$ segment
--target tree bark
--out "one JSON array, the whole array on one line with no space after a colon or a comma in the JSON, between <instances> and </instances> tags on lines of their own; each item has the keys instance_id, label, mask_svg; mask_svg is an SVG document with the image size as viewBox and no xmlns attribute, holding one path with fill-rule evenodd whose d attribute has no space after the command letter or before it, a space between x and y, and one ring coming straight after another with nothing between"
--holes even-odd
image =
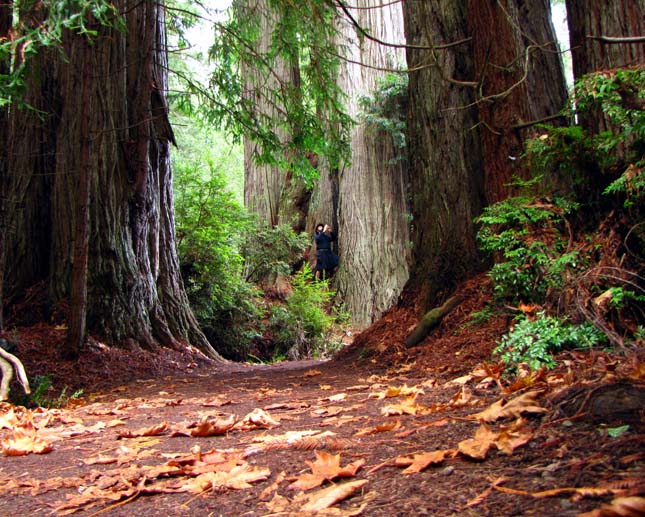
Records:
<instances>
[{"instance_id":1,"label":"tree bark","mask_svg":"<svg viewBox=\"0 0 645 517\"><path fill-rule=\"evenodd\" d=\"M567 15L574 79L579 79L585 75L597 71L645 63L645 44L637 42L633 43L613 44L587 36L632 37L645 36L645 0L566 0ZM585 127L595 133L612 129L599 109L582 117L581 122Z\"/></svg>"},{"instance_id":2,"label":"tree bark","mask_svg":"<svg viewBox=\"0 0 645 517\"><path fill-rule=\"evenodd\" d=\"M4 152L0 156L0 333L4 331L4 288L5 254L5 236L7 232L7 209L9 186L9 182L6 155ZM13 1L8 1L0 3L0 39L7 40L12 23ZM8 113L6 108L0 108L0 148L7 150ZM8 75L10 68L10 60L8 57L0 61L0 74L4 75Z\"/></svg>"},{"instance_id":3,"label":"tree bark","mask_svg":"<svg viewBox=\"0 0 645 517\"><path fill-rule=\"evenodd\" d=\"M410 165L410 189L413 217L414 265L412 278L408 285L413 289L423 289L425 295L422 303L424 310L433 304L438 291L451 291L454 285L478 267L479 259L475 238L474 217L478 215L483 203L484 174L474 90L456 83L456 81L473 81L474 70L470 44L464 43L439 51L407 48L407 66L411 69L409 89L408 134ZM405 2L404 6L406 41L410 45L427 46L436 43L448 43L467 39L466 0L441 0L434 2Z\"/></svg>"},{"instance_id":4,"label":"tree bark","mask_svg":"<svg viewBox=\"0 0 645 517\"><path fill-rule=\"evenodd\" d=\"M77 38L84 40L77 43L80 50L81 62L69 62L75 68L74 74L81 87L81 93L78 106L79 112L79 139L80 149L77 194L75 202L73 257L70 292L70 310L67 336L65 345L61 351L64 358L69 359L76 359L79 355L86 336L87 287L88 273L90 219L89 214L89 206L91 201L90 192L93 175L93 168L91 164L92 142L93 132L90 123L91 114L94 110L90 92L90 80L92 67L90 47L84 36L80 34Z\"/></svg>"},{"instance_id":5,"label":"tree bark","mask_svg":"<svg viewBox=\"0 0 645 517\"><path fill-rule=\"evenodd\" d=\"M348 20L342 20L340 31L346 40L341 43L347 50L347 57L352 61L367 64L363 67L350 62L343 62L338 80L341 90L348 93L346 109L358 122L351 132L352 161L339 172L338 230L339 240L340 266L337 276L337 284L354 323L361 326L370 324L395 302L409 277L408 263L410 258L408 209L407 202L407 152L396 146L392 134L361 118L360 98L373 96L379 81L386 74L377 68L397 69L405 65L405 56L402 49L388 48L362 36ZM402 9L399 3L383 6L381 0L361 0L354 2L353 17L370 35L382 40L404 42Z\"/></svg>"},{"instance_id":6,"label":"tree bark","mask_svg":"<svg viewBox=\"0 0 645 517\"><path fill-rule=\"evenodd\" d=\"M35 58L25 100L46 114L43 121L31 113L12 113L10 123L8 165L17 178L12 200L22 208L13 212L7 239L8 291L10 296L18 295L35 283L45 281L49 285L50 312L65 308L69 299L75 217L72 209L78 196L78 174L83 164L79 113L87 107L78 105L78 85L70 66L90 58L94 67L88 91L92 109L88 110L89 124L93 129L90 162L96 172L91 182L90 230L87 327L90 333L110 344L126 345L133 343L153 348L159 345L177 347L190 343L212 358L221 359L201 332L189 307L180 277L175 245L168 134L160 134L155 124L158 113L152 113L151 98L166 90L165 42L163 4L153 1L122 0L116 3L119 12L124 13L127 30L123 32L111 27L103 27L88 51L74 40L67 51L71 59L65 59L56 51L45 52Z\"/></svg>"},{"instance_id":7,"label":"tree bark","mask_svg":"<svg viewBox=\"0 0 645 517\"><path fill-rule=\"evenodd\" d=\"M535 128L517 129L523 122L542 119L559 112L563 107L567 97L563 71L558 52L557 42L551 20L549 0L468 0L468 22L472 40L474 64L474 77L480 80L478 89L481 99L478 103L481 142L484 155L485 189L488 203L494 203L519 193L519 189L511 186L514 177L524 177L525 173L520 158L523 152L525 140L534 133Z\"/></svg>"}]
</instances>

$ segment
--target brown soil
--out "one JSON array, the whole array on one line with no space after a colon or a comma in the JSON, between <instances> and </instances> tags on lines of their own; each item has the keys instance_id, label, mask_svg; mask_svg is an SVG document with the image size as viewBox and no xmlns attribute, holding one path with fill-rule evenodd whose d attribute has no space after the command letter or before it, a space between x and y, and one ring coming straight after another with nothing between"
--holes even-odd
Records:
<instances>
[{"instance_id":1,"label":"brown soil","mask_svg":"<svg viewBox=\"0 0 645 517\"><path fill-rule=\"evenodd\" d=\"M402 342L418 320L414 307L393 309L330 362L308 361L270 365L214 364L187 350L159 353L109 349L95 343L76 364L56 362L55 346L64 336L64 330L43 325L20 329L19 354L31 376L52 372L56 387L84 388L83 399L63 409L27 410L6 404L0 406L0 431L4 450L17 433L51 443L51 452L3 457L0 463L0 516L59 514L125 516L305 515L306 498L332 485L367 480L354 494L320 515L406 516L411 515L455 516L576 515L608 505L618 496L645 496L643 404L645 369L640 349L613 356L601 352L563 355L557 369L514 382L500 377L497 365L487 365L488 380L481 367L470 379L459 379L487 361L496 340L509 323L500 317L478 325L468 324L472 312L480 307L488 285L482 276L461 287L464 300L418 347L406 349ZM540 410L525 408L520 432L527 440L507 455L494 446L478 461L463 452L481 425L474 416L501 398L510 400L532 391ZM363 460L355 475L326 481L302 494L288 485L311 471L310 465L324 451L340 455L340 466ZM202 437L186 436L202 419L222 425L233 413L238 424L221 434ZM406 472L406 456L445 450L444 458L414 473ZM232 464L252 472L266 469L261 479L244 488L231 488ZM196 478L197 467L219 471L218 478L193 491L176 492ZM239 422L257 408L265 410L279 424ZM511 417L487 423L488 430L513 435ZM219 451L222 463L216 468L205 459L210 451ZM396 390L414 387L420 390L413 402ZM406 406L411 414L385 415L388 405L391 413ZM602 510L594 515L643 515ZM127 432L154 435L126 438Z\"/></svg>"}]
</instances>

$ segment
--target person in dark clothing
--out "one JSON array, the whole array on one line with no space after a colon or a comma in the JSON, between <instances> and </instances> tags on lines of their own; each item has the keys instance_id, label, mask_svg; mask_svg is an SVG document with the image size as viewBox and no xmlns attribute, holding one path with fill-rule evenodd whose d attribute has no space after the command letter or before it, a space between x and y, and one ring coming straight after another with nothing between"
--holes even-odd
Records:
<instances>
[{"instance_id":1,"label":"person in dark clothing","mask_svg":"<svg viewBox=\"0 0 645 517\"><path fill-rule=\"evenodd\" d=\"M314 237L317 250L317 257L315 269L315 278L318 279L322 276L331 276L338 265L339 259L337 255L333 253L331 245L337 239L331 227L325 224L317 224Z\"/></svg>"}]
</instances>

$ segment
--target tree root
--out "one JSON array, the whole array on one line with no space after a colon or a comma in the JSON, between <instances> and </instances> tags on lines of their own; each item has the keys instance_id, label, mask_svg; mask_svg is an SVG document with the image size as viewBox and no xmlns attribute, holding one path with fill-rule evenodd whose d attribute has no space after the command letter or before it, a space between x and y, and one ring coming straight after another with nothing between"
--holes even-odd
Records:
<instances>
[{"instance_id":1,"label":"tree root","mask_svg":"<svg viewBox=\"0 0 645 517\"><path fill-rule=\"evenodd\" d=\"M0 384L0 401L7 400L9 392L9 386L13 376L13 372L15 368L18 379L27 395L31 392L28 379L23 364L17 357L0 347L0 369L2 372L2 380Z\"/></svg>"},{"instance_id":2,"label":"tree root","mask_svg":"<svg viewBox=\"0 0 645 517\"><path fill-rule=\"evenodd\" d=\"M434 327L438 325L441 319L453 309L462 301L461 297L456 295L450 298L441 306L431 310L425 314L419 323L408 337L405 342L406 347L411 347L416 345L422 341Z\"/></svg>"}]
</instances>

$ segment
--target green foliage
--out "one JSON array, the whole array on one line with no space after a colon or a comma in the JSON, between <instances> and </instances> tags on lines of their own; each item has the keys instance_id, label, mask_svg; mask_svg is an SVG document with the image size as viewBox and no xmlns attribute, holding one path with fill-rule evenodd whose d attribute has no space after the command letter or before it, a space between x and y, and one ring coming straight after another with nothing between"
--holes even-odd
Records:
<instances>
[{"instance_id":1,"label":"green foliage","mask_svg":"<svg viewBox=\"0 0 645 517\"><path fill-rule=\"evenodd\" d=\"M64 407L72 401L81 397L83 393L82 389L76 391L68 395L68 388L64 387L58 395L54 397L47 395L52 391L53 383L53 377L50 373L45 375L35 375L33 379L30 383L32 390L31 394L26 396L25 402L23 401L24 405L34 405L47 408L59 408Z\"/></svg>"},{"instance_id":2,"label":"green foliage","mask_svg":"<svg viewBox=\"0 0 645 517\"><path fill-rule=\"evenodd\" d=\"M25 75L30 68L32 59L46 48L56 48L62 51L63 34L68 31L87 36L90 40L97 36L100 27L110 27L120 30L125 30L125 21L111 1L103 0L49 0L41 1L27 0L14 3L12 33L10 38L0 38L0 64L4 65L0 70L0 107L15 103L22 107L21 96L24 92L25 82Z\"/></svg>"},{"instance_id":3,"label":"green foliage","mask_svg":"<svg viewBox=\"0 0 645 517\"><path fill-rule=\"evenodd\" d=\"M500 355L503 362L512 367L516 367L519 363L527 363L532 370L536 370L542 367L551 368L555 366L555 361L552 354L564 349L579 348L589 348L603 344L606 340L604 335L590 323L586 322L580 325L567 324L560 319L540 313L535 320L525 319L516 324L514 329L499 341L493 353Z\"/></svg>"},{"instance_id":4,"label":"green foliage","mask_svg":"<svg viewBox=\"0 0 645 517\"><path fill-rule=\"evenodd\" d=\"M285 355L292 359L298 359L308 357L318 357L325 354L333 321L333 317L327 313L326 308L334 293L329 289L327 281L312 281L313 275L311 270L306 263L301 270L292 277L292 291L287 297L285 305L274 305L271 312L270 325L274 340L276 355Z\"/></svg>"},{"instance_id":5,"label":"green foliage","mask_svg":"<svg viewBox=\"0 0 645 517\"><path fill-rule=\"evenodd\" d=\"M364 119L369 125L387 133L391 136L394 146L400 150L405 148L406 144L405 134L406 126L406 116L408 93L408 75L404 73L397 74L389 73L379 80L376 88L371 96L363 96L359 98L359 103L362 110ZM403 159L402 155L397 159Z\"/></svg>"},{"instance_id":6,"label":"green foliage","mask_svg":"<svg viewBox=\"0 0 645 517\"><path fill-rule=\"evenodd\" d=\"M278 275L290 275L295 264L302 259L303 251L311 244L309 236L305 233L297 234L287 225L279 225L272 228L266 224L258 224L247 231L240 250L245 262L245 272L246 280L261 283L268 280L272 280Z\"/></svg>"},{"instance_id":7,"label":"green foliage","mask_svg":"<svg viewBox=\"0 0 645 517\"><path fill-rule=\"evenodd\" d=\"M565 215L577 206L558 199L548 203L524 197L510 198L486 208L477 220L480 225L480 229L477 235L478 242L482 250L494 256L495 263L490 272L496 297L500 299L542 302L549 289L560 288L566 283L567 274L579 267L580 257L576 251L567 250L567 241L563 233L565 226Z\"/></svg>"},{"instance_id":8,"label":"green foliage","mask_svg":"<svg viewBox=\"0 0 645 517\"><path fill-rule=\"evenodd\" d=\"M604 117L611 126L608 130L593 132L581 125L559 128L545 126L546 133L528 142L526 157L529 168L536 174L565 173L571 178L576 189L573 194L582 200L596 194L585 187L598 183L598 191L608 195L623 194L625 206L633 206L642 201L645 191L645 176L642 171L645 166L645 68L635 68L590 74L576 81L574 93L571 98L568 114L570 118L577 117L582 121L597 120Z\"/></svg>"},{"instance_id":9,"label":"green foliage","mask_svg":"<svg viewBox=\"0 0 645 517\"><path fill-rule=\"evenodd\" d=\"M246 8L239 2L231 20L216 27L216 39L210 51L214 67L209 85L214 93L199 100L209 108L204 113L208 120L236 136L244 136L256 143L254 157L258 163L277 165L302 177L309 183L317 174L309 159L312 155L326 158L333 169L349 159L348 133L352 121L342 107L343 94L337 86L339 51L335 44L335 7L326 0L315 0L299 3L297 10L292 3L285 0L267 0L267 10ZM266 19L271 19L276 23L267 46L261 43L261 28ZM289 70L288 77L281 75L281 70Z\"/></svg>"},{"instance_id":10,"label":"green foliage","mask_svg":"<svg viewBox=\"0 0 645 517\"><path fill-rule=\"evenodd\" d=\"M176 230L181 271L188 298L202 328L208 338L221 354L233 359L242 359L259 333L258 321L262 321L263 313L257 288L245 281L243 274L244 263L240 250L245 233L253 231L255 223L236 199L236 194L228 190L226 176L235 167L241 170L241 164L221 147L219 155L196 144L208 145L210 138L192 140L181 134L188 131L181 129L178 137L182 143L182 152L174 157L174 175ZM204 135L198 132L199 126L193 126L193 132Z\"/></svg>"}]
</instances>

